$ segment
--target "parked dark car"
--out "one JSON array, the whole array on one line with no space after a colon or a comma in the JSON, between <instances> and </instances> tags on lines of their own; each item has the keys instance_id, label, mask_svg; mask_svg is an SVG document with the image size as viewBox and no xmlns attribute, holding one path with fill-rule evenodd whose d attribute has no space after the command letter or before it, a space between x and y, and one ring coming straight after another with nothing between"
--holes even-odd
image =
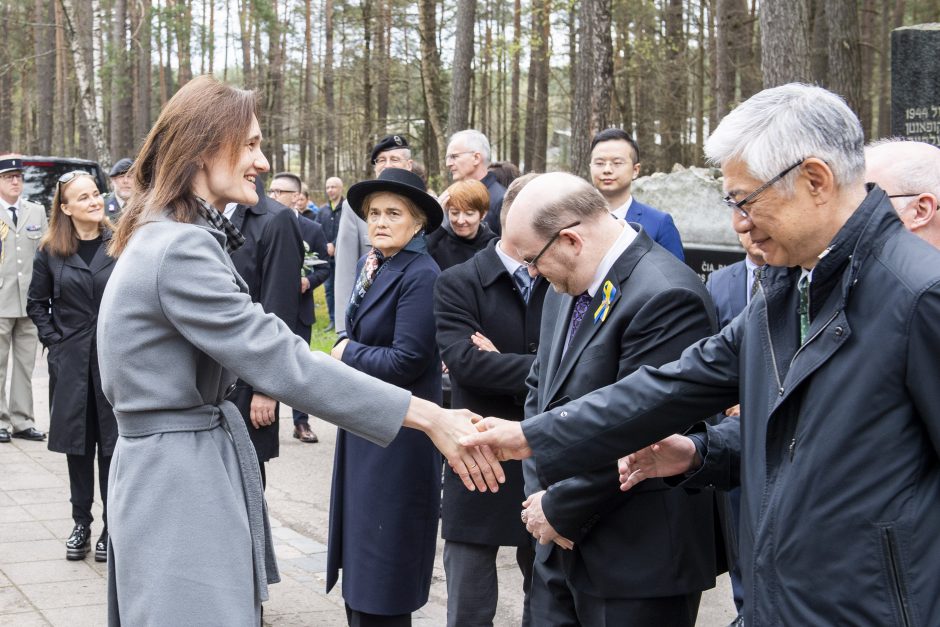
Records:
<instances>
[{"instance_id":1,"label":"parked dark car","mask_svg":"<svg viewBox=\"0 0 940 627\"><path fill-rule=\"evenodd\" d=\"M105 172L97 162L83 159L40 156L23 156L23 197L31 201L42 204L48 213L51 207L57 181L59 177L68 172L75 170L83 170L93 174L100 192L104 194L108 192L108 182Z\"/></svg>"}]
</instances>

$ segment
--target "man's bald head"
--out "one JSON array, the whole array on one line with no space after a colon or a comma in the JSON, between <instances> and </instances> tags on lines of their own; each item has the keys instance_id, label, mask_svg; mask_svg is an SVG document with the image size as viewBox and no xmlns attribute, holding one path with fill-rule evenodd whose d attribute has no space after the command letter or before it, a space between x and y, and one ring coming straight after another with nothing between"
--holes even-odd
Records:
<instances>
[{"instance_id":1,"label":"man's bald head","mask_svg":"<svg viewBox=\"0 0 940 627\"><path fill-rule=\"evenodd\" d=\"M553 172L537 176L519 192L513 203L513 215L507 219L507 229L513 224L530 226L538 236L548 238L565 225L577 221L583 224L600 219L609 219L609 208L604 198L595 188L582 178L563 172Z\"/></svg>"},{"instance_id":2,"label":"man's bald head","mask_svg":"<svg viewBox=\"0 0 940 627\"><path fill-rule=\"evenodd\" d=\"M889 196L905 227L940 249L940 218L936 217L940 192L940 148L927 143L894 139L888 139L872 143L865 148L866 170L866 180L877 183Z\"/></svg>"},{"instance_id":3,"label":"man's bald head","mask_svg":"<svg viewBox=\"0 0 940 627\"><path fill-rule=\"evenodd\" d=\"M626 226L621 221L619 229L601 193L583 179L566 173L548 173L536 177L523 187L512 203L512 209L506 221L501 246L511 254L527 263L530 275L542 274L558 292L576 295L587 289L600 261Z\"/></svg>"}]
</instances>

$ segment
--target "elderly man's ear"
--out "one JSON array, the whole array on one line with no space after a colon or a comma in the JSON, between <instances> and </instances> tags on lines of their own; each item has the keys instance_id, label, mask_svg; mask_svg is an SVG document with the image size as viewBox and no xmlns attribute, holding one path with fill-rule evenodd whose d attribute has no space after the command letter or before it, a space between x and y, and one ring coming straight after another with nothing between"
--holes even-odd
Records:
<instances>
[{"instance_id":1,"label":"elderly man's ear","mask_svg":"<svg viewBox=\"0 0 940 627\"><path fill-rule=\"evenodd\" d=\"M911 230L914 231L927 226L933 221L937 212L938 204L938 198L932 194L928 193L922 193L917 197L914 209L914 216L910 226Z\"/></svg>"}]
</instances>

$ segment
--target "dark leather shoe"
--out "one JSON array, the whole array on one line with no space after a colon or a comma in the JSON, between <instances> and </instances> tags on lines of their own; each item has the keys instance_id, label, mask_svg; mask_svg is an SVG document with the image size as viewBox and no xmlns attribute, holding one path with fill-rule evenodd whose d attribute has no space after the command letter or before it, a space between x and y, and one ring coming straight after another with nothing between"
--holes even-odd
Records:
<instances>
[{"instance_id":1,"label":"dark leather shoe","mask_svg":"<svg viewBox=\"0 0 940 627\"><path fill-rule=\"evenodd\" d=\"M11 438L10 434L8 430L4 428L0 428L0 442L7 443L11 442Z\"/></svg>"},{"instance_id":2,"label":"dark leather shoe","mask_svg":"<svg viewBox=\"0 0 940 627\"><path fill-rule=\"evenodd\" d=\"M728 627L744 627L744 620L743 615L739 614L732 623L730 623Z\"/></svg>"},{"instance_id":3,"label":"dark leather shoe","mask_svg":"<svg viewBox=\"0 0 940 627\"><path fill-rule=\"evenodd\" d=\"M66 541L67 554L66 556L68 560L80 560L84 559L91 547L89 526L79 523L73 528L70 536Z\"/></svg>"},{"instance_id":4,"label":"dark leather shoe","mask_svg":"<svg viewBox=\"0 0 940 627\"><path fill-rule=\"evenodd\" d=\"M105 527L95 545L95 562L107 562L108 554L108 539L109 539L107 527Z\"/></svg>"},{"instance_id":5,"label":"dark leather shoe","mask_svg":"<svg viewBox=\"0 0 940 627\"><path fill-rule=\"evenodd\" d=\"M46 434L34 428L29 428L21 431L17 431L12 434L12 437L35 441L42 441L46 439Z\"/></svg>"},{"instance_id":6,"label":"dark leather shoe","mask_svg":"<svg viewBox=\"0 0 940 627\"><path fill-rule=\"evenodd\" d=\"M313 433L308 424L304 423L300 423L295 426L293 437L305 443L318 443L318 438L314 432Z\"/></svg>"}]
</instances>

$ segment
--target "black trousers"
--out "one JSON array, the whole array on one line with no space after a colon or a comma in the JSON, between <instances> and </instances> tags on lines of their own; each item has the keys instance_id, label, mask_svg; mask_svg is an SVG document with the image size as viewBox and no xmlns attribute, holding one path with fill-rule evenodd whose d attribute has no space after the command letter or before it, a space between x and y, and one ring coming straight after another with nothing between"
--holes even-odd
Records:
<instances>
[{"instance_id":1,"label":"black trousers","mask_svg":"<svg viewBox=\"0 0 940 627\"><path fill-rule=\"evenodd\" d=\"M101 455L101 437L98 420L97 406L92 381L88 381L88 393L85 416L85 438L84 455L67 454L67 463L70 486L70 501L72 505L72 515L74 522L90 526L93 520L92 507L94 496L94 460L98 458L99 487L103 508L103 523L107 525L107 488L111 456Z\"/></svg>"},{"instance_id":2,"label":"black trousers","mask_svg":"<svg viewBox=\"0 0 940 627\"><path fill-rule=\"evenodd\" d=\"M349 627L411 627L412 623L412 619L411 614L391 615L379 615L353 610L347 603L345 606L347 616L347 620Z\"/></svg>"},{"instance_id":3,"label":"black trousers","mask_svg":"<svg viewBox=\"0 0 940 627\"><path fill-rule=\"evenodd\" d=\"M551 625L555 627L644 627L657 626L680 627L694 627L701 596L700 592L677 596L650 598L601 598L584 593L571 586L564 573L560 550L554 550L545 562L536 559L530 596L530 608L533 625ZM612 560L612 567L618 567L616 560Z\"/></svg>"}]
</instances>

